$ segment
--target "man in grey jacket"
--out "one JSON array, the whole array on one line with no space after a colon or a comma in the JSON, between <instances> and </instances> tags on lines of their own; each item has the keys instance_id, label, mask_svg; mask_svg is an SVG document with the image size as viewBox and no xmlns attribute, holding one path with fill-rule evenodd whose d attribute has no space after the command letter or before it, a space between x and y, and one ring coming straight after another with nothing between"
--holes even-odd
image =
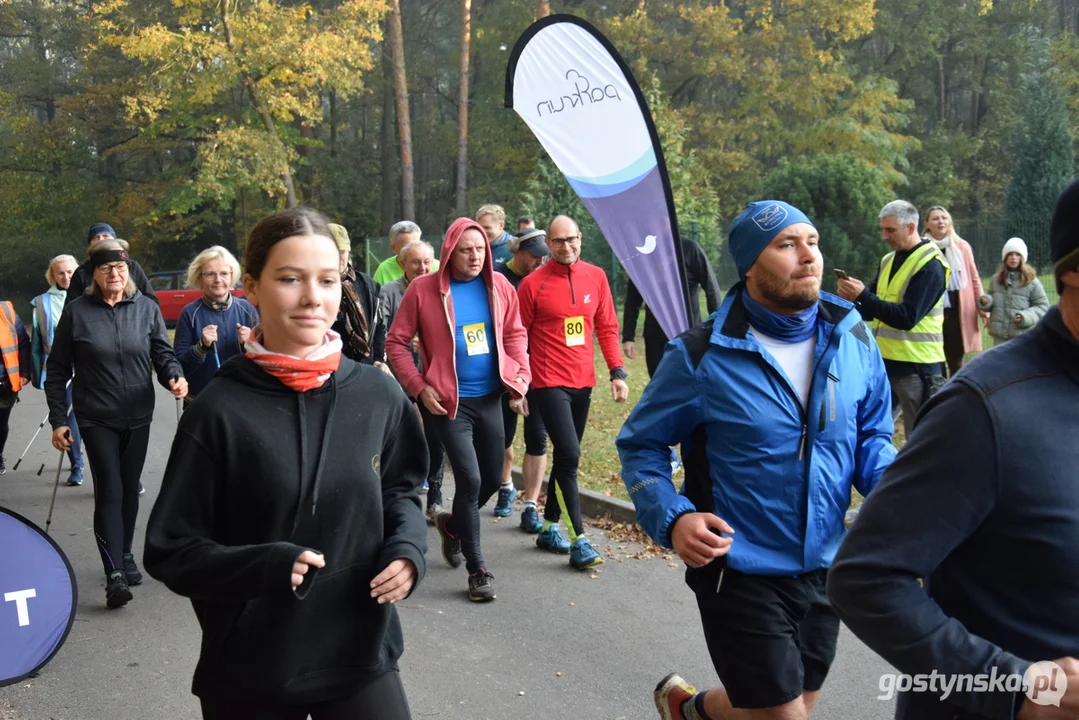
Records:
<instances>
[{"instance_id":1,"label":"man in grey jacket","mask_svg":"<svg viewBox=\"0 0 1079 720\"><path fill-rule=\"evenodd\" d=\"M405 272L403 276L381 287L380 292L380 302L385 326L388 330L392 324L408 285L416 278L432 272L434 264L434 248L429 242L418 240L413 240L402 247L397 258ZM429 456L429 468L426 486L428 491L426 515L431 518L444 509L441 490L443 478L444 450L433 430L427 410L422 403L416 403L423 421ZM413 361L418 370L422 370L418 338L414 338L412 349Z\"/></svg>"},{"instance_id":2,"label":"man in grey jacket","mask_svg":"<svg viewBox=\"0 0 1079 720\"><path fill-rule=\"evenodd\" d=\"M1031 331L974 359L928 402L907 443L866 502L837 555L828 580L829 597L839 616L854 633L905 676L882 676L881 690L900 688L896 717L900 720L1079 718L1079 498L1079 443L1074 438L1079 422L1079 186L1077 182L1064 191L1054 212L1050 235L1060 300Z\"/></svg>"}]
</instances>

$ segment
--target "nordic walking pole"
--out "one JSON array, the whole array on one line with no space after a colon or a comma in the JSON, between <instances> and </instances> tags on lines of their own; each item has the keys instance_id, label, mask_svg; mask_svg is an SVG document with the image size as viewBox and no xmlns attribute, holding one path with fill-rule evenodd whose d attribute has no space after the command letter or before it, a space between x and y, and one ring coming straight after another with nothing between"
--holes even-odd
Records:
<instances>
[{"instance_id":1,"label":"nordic walking pole","mask_svg":"<svg viewBox=\"0 0 1079 720\"><path fill-rule=\"evenodd\" d=\"M49 413L47 412L46 416L39 425L38 427L23 453L12 468L13 472L17 470L23 458L44 426L48 422ZM36 475L40 476L44 468L44 462ZM70 387L71 381L70 379L65 387ZM69 408L69 415L70 413L70 406Z\"/></svg>"},{"instance_id":2,"label":"nordic walking pole","mask_svg":"<svg viewBox=\"0 0 1079 720\"><path fill-rule=\"evenodd\" d=\"M182 406L183 400L180 398L176 398L176 416L177 424L179 423L181 418L182 412ZM177 375L170 380L176 380L181 379Z\"/></svg>"},{"instance_id":3,"label":"nordic walking pole","mask_svg":"<svg viewBox=\"0 0 1079 720\"><path fill-rule=\"evenodd\" d=\"M48 535L53 514L58 486L60 477L62 470L65 451L61 450L59 453L59 459L57 471L51 498L49 511L46 523L46 534ZM70 430L64 434L66 438L71 439Z\"/></svg>"},{"instance_id":4,"label":"nordic walking pole","mask_svg":"<svg viewBox=\"0 0 1079 720\"><path fill-rule=\"evenodd\" d=\"M47 413L45 417L41 422L30 441L14 465L12 469L13 471L17 471L19 466L38 435L48 420L49 414Z\"/></svg>"}]
</instances>

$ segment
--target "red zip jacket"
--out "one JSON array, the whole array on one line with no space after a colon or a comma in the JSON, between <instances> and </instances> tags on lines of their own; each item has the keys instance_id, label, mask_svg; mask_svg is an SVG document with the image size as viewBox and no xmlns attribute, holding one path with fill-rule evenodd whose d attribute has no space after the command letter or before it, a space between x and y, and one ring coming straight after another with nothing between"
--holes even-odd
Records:
<instances>
[{"instance_id":1,"label":"red zip jacket","mask_svg":"<svg viewBox=\"0 0 1079 720\"><path fill-rule=\"evenodd\" d=\"M521 321L528 334L533 388L563 387L576 389L596 386L592 337L595 330L608 368L612 372L624 366L619 342L617 318L606 274L598 267L580 260L569 266L551 260L524 278L518 289Z\"/></svg>"},{"instance_id":2,"label":"red zip jacket","mask_svg":"<svg viewBox=\"0 0 1079 720\"><path fill-rule=\"evenodd\" d=\"M386 353L391 367L406 391L416 399L427 384L434 388L451 419L455 419L458 406L458 381L456 369L455 318L450 288L452 254L464 230L472 228L486 235L479 224L467 218L458 218L449 228L442 246L439 271L416 278L408 286L386 338ZM490 245L487 241L484 265L481 274L488 289L500 379L514 397L524 397L531 380L527 351L527 337L520 320L517 295L509 281L499 273L494 273ZM411 352L411 339L419 335L423 374L416 369Z\"/></svg>"}]
</instances>

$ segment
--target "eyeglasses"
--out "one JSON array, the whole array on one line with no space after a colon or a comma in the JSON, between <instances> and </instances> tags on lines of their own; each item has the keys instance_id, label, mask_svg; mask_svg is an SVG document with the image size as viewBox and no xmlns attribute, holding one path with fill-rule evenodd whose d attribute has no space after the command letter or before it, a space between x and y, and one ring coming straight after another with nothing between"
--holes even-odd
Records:
<instances>
[{"instance_id":1,"label":"eyeglasses","mask_svg":"<svg viewBox=\"0 0 1079 720\"><path fill-rule=\"evenodd\" d=\"M548 240L551 244L556 246L565 245L575 245L579 243L581 239L580 235L562 238L548 238Z\"/></svg>"},{"instance_id":2,"label":"eyeglasses","mask_svg":"<svg viewBox=\"0 0 1079 720\"><path fill-rule=\"evenodd\" d=\"M103 275L108 276L115 274L120 275L128 271L128 267L126 263L117 263L115 264L101 265L96 268L98 271L102 272Z\"/></svg>"},{"instance_id":3,"label":"eyeglasses","mask_svg":"<svg viewBox=\"0 0 1079 720\"><path fill-rule=\"evenodd\" d=\"M232 271L226 271L224 272L203 272L199 274L203 279L212 280L219 279L226 280L232 277Z\"/></svg>"}]
</instances>

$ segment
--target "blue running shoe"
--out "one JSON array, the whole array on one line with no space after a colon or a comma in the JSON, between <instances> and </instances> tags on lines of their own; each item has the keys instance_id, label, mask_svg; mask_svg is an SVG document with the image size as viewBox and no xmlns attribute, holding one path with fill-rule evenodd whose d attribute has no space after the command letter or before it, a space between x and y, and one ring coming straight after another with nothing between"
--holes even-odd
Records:
<instances>
[{"instance_id":1,"label":"blue running shoe","mask_svg":"<svg viewBox=\"0 0 1079 720\"><path fill-rule=\"evenodd\" d=\"M526 505L521 515L520 527L523 531L534 534L538 533L542 530L543 524L542 520L539 515L537 508L533 505Z\"/></svg>"},{"instance_id":2,"label":"blue running shoe","mask_svg":"<svg viewBox=\"0 0 1079 720\"><path fill-rule=\"evenodd\" d=\"M512 515L513 509L513 502L515 501L517 494L516 488L512 484L508 487L504 486L499 488L497 504L494 509L494 515L497 517L508 517Z\"/></svg>"},{"instance_id":3,"label":"blue running shoe","mask_svg":"<svg viewBox=\"0 0 1079 720\"><path fill-rule=\"evenodd\" d=\"M570 552L570 543L562 535L559 527L556 523L546 530L541 530L537 537L536 543L539 548L558 554L566 554Z\"/></svg>"},{"instance_id":4,"label":"blue running shoe","mask_svg":"<svg viewBox=\"0 0 1079 720\"><path fill-rule=\"evenodd\" d=\"M581 570L603 563L604 559L598 554L585 536L580 536L573 544L569 561L571 566L576 569Z\"/></svg>"}]
</instances>

